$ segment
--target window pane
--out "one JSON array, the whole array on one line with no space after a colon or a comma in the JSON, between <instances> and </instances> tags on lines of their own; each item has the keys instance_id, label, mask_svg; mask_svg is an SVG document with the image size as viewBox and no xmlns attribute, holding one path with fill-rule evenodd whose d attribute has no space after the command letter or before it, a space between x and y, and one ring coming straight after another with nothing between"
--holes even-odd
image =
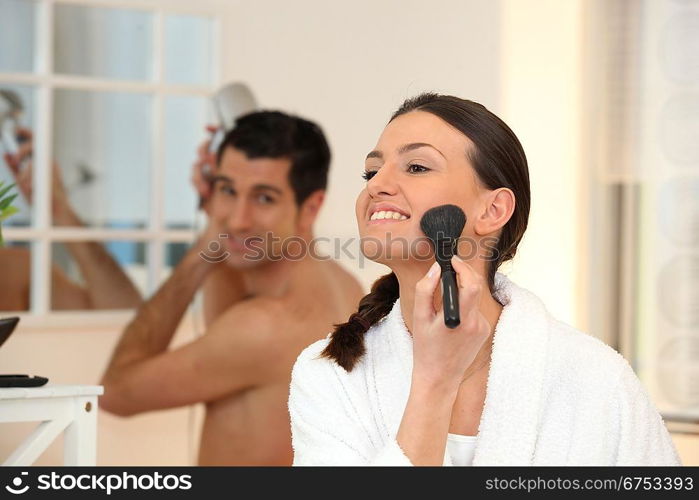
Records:
<instances>
[{"instance_id":1,"label":"window pane","mask_svg":"<svg viewBox=\"0 0 699 500\"><path fill-rule=\"evenodd\" d=\"M15 154L22 140L16 132L18 127L26 128L33 130L35 111L35 93L33 87L0 84L0 115L4 115L0 128L0 153L2 157L0 161L0 181L10 184L22 184L29 187L31 182L30 177L26 176L19 178L15 176L3 157L5 153ZM32 215L31 207L27 202L25 190L15 189L20 194L12 204L18 209L18 213L7 219L2 225L7 226L25 227L31 225ZM22 164L23 168L30 166L26 160Z\"/></svg>"},{"instance_id":2,"label":"window pane","mask_svg":"<svg viewBox=\"0 0 699 500\"><path fill-rule=\"evenodd\" d=\"M34 68L34 50L35 17L37 8L35 2L24 0L0 0L0 71L7 72L32 72Z\"/></svg>"},{"instance_id":3,"label":"window pane","mask_svg":"<svg viewBox=\"0 0 699 500\"><path fill-rule=\"evenodd\" d=\"M150 207L149 201L150 175L152 166L151 99L148 95L129 93L90 92L66 90L57 90L55 101L54 126L54 151L66 196L71 207L86 225L117 228L141 228L147 225ZM65 225L60 221L54 216L54 225Z\"/></svg>"},{"instance_id":4,"label":"window pane","mask_svg":"<svg viewBox=\"0 0 699 500\"><path fill-rule=\"evenodd\" d=\"M149 80L152 75L153 40L152 31L152 13L142 11L101 8L57 4L55 12L54 55L55 72L59 73L131 80Z\"/></svg>"},{"instance_id":5,"label":"window pane","mask_svg":"<svg viewBox=\"0 0 699 500\"><path fill-rule=\"evenodd\" d=\"M51 309L56 310L114 309L131 309L137 306L140 297L144 297L147 285L146 246L144 242L120 241L92 242L52 243L52 286Z\"/></svg>"},{"instance_id":6,"label":"window pane","mask_svg":"<svg viewBox=\"0 0 699 500\"><path fill-rule=\"evenodd\" d=\"M170 15L165 18L165 79L167 83L201 85L212 84L212 20L208 18L179 15Z\"/></svg>"},{"instance_id":7,"label":"window pane","mask_svg":"<svg viewBox=\"0 0 699 500\"><path fill-rule=\"evenodd\" d=\"M0 287L0 312L27 311L30 305L30 292L31 248L30 242L13 242L5 238L5 246L0 248L0 275L2 283Z\"/></svg>"},{"instance_id":8,"label":"window pane","mask_svg":"<svg viewBox=\"0 0 699 500\"><path fill-rule=\"evenodd\" d=\"M162 278L163 280L167 278L182 259L190 248L191 244L183 242L171 242L164 245L164 272Z\"/></svg>"},{"instance_id":9,"label":"window pane","mask_svg":"<svg viewBox=\"0 0 699 500\"><path fill-rule=\"evenodd\" d=\"M165 223L167 228L192 228L197 209L198 199L190 180L192 167L197 155L196 151L199 144L207 138L206 126L208 115L208 100L204 98L172 96L165 99L165 131L164 135L165 145L164 151L165 167L165 173L164 177Z\"/></svg>"}]
</instances>

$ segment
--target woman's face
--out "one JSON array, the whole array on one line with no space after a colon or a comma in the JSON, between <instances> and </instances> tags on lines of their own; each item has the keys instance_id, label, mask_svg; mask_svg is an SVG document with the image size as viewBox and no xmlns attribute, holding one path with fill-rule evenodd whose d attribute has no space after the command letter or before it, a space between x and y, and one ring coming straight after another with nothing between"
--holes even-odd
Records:
<instances>
[{"instance_id":1,"label":"woman's face","mask_svg":"<svg viewBox=\"0 0 699 500\"><path fill-rule=\"evenodd\" d=\"M445 204L455 204L465 211L468 220L461 236L472 236L472 220L479 212L479 194L485 190L479 184L467 154L474 145L466 136L433 114L422 111L412 111L398 117L386 126L375 148L367 156L365 166L367 182L356 201L356 213L362 244L362 251L367 258L393 267L403 260L412 262L416 259L432 261L430 246L420 228L421 217L430 208Z\"/></svg>"}]
</instances>

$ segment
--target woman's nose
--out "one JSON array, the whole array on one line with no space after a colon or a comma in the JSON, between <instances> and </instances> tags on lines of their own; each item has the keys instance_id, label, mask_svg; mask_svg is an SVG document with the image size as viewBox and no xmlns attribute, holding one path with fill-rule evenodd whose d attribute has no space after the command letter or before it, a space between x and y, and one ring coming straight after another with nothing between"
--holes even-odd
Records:
<instances>
[{"instance_id":1,"label":"woman's nose","mask_svg":"<svg viewBox=\"0 0 699 500\"><path fill-rule=\"evenodd\" d=\"M381 167L367 183L367 189L370 196L375 197L383 195L395 195L398 191L396 175L396 169L390 165L386 164Z\"/></svg>"}]
</instances>

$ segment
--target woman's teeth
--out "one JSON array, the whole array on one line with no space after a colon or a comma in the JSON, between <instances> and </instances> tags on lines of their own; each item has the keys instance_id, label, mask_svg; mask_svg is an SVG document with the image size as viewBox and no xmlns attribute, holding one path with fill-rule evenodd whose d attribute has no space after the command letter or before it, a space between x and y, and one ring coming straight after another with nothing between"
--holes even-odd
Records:
<instances>
[{"instance_id":1,"label":"woman's teeth","mask_svg":"<svg viewBox=\"0 0 699 500\"><path fill-rule=\"evenodd\" d=\"M374 212L371 216L370 220L381 220L385 219L404 220L408 219L408 217L404 215L397 212L389 211L377 211L379 212Z\"/></svg>"}]
</instances>

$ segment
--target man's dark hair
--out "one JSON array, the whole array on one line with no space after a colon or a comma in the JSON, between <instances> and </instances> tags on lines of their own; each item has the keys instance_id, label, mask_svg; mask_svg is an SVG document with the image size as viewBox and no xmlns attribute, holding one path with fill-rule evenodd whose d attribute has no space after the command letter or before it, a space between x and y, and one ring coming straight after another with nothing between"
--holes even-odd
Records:
<instances>
[{"instance_id":1,"label":"man's dark hair","mask_svg":"<svg viewBox=\"0 0 699 500\"><path fill-rule=\"evenodd\" d=\"M326 189L331 154L327 141L320 127L313 122L277 111L258 111L241 116L236 121L233 129L227 133L217 152L217 165L219 165L226 147L232 147L245 153L248 158L289 158L291 162L289 181L294 192L297 205L301 205L313 191Z\"/></svg>"}]
</instances>

